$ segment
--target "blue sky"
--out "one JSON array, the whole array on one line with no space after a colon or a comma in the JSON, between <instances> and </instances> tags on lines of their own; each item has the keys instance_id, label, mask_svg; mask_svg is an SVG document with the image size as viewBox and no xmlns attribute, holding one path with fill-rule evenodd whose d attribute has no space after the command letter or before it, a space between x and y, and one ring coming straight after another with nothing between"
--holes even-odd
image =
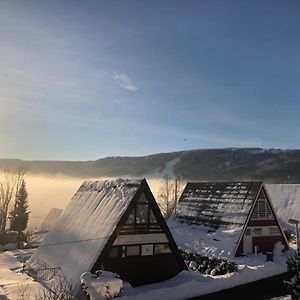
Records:
<instances>
[{"instance_id":1,"label":"blue sky","mask_svg":"<svg viewBox=\"0 0 300 300\"><path fill-rule=\"evenodd\" d=\"M201 148L236 147L300 148L300 141L297 137L300 129L300 34L299 1L222 1L148 1L144 0L100 1L25 1L3 0L0 4L0 158L84 160L117 155L143 155L152 153Z\"/></svg>"}]
</instances>

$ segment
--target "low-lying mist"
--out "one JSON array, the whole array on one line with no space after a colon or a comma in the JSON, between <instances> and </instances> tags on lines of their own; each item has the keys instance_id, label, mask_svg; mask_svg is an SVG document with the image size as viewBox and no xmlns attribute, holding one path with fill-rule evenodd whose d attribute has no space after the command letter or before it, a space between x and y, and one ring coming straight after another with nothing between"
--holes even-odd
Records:
<instances>
[{"instance_id":1,"label":"low-lying mist","mask_svg":"<svg viewBox=\"0 0 300 300\"><path fill-rule=\"evenodd\" d=\"M31 175L26 174L25 179L28 193L29 211L30 211L28 228L35 229L33 228L38 228L41 223L52 207L64 209L84 180L89 180L85 178L77 178L60 175ZM146 179L155 197L157 196L161 183L161 179ZM96 178L99 179L108 179L106 178Z\"/></svg>"}]
</instances>

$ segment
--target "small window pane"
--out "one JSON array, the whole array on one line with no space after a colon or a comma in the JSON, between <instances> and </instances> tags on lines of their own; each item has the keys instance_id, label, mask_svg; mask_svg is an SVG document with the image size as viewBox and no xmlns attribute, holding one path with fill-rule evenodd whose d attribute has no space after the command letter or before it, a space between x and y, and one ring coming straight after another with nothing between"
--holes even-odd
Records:
<instances>
[{"instance_id":1,"label":"small window pane","mask_svg":"<svg viewBox=\"0 0 300 300\"><path fill-rule=\"evenodd\" d=\"M272 214L268 203L266 203L266 217L267 219L271 219L272 218Z\"/></svg>"},{"instance_id":2,"label":"small window pane","mask_svg":"<svg viewBox=\"0 0 300 300\"><path fill-rule=\"evenodd\" d=\"M114 257L118 257L118 252L119 254L118 247L112 247L108 255L108 257L113 258Z\"/></svg>"},{"instance_id":3,"label":"small window pane","mask_svg":"<svg viewBox=\"0 0 300 300\"><path fill-rule=\"evenodd\" d=\"M142 194L138 200L137 203L142 203L147 204L148 202L148 201L144 194Z\"/></svg>"},{"instance_id":4,"label":"small window pane","mask_svg":"<svg viewBox=\"0 0 300 300\"><path fill-rule=\"evenodd\" d=\"M136 218L136 223L139 224L147 224L148 214L148 205L146 204L139 204L137 205Z\"/></svg>"},{"instance_id":5,"label":"small window pane","mask_svg":"<svg viewBox=\"0 0 300 300\"><path fill-rule=\"evenodd\" d=\"M154 253L157 254L162 254L171 253L171 251L168 244L156 244L154 247Z\"/></svg>"},{"instance_id":6,"label":"small window pane","mask_svg":"<svg viewBox=\"0 0 300 300\"><path fill-rule=\"evenodd\" d=\"M135 231L135 232L139 233L144 232L148 232L148 224L136 224Z\"/></svg>"},{"instance_id":7,"label":"small window pane","mask_svg":"<svg viewBox=\"0 0 300 300\"><path fill-rule=\"evenodd\" d=\"M157 220L151 208L150 210L150 223L157 223Z\"/></svg>"},{"instance_id":8,"label":"small window pane","mask_svg":"<svg viewBox=\"0 0 300 300\"><path fill-rule=\"evenodd\" d=\"M134 224L134 218L135 220L134 213L134 209L133 209L130 214L126 222L126 224Z\"/></svg>"},{"instance_id":9,"label":"small window pane","mask_svg":"<svg viewBox=\"0 0 300 300\"><path fill-rule=\"evenodd\" d=\"M157 223L155 224L151 224L149 227L149 231L152 232L162 232L162 230L159 224Z\"/></svg>"},{"instance_id":10,"label":"small window pane","mask_svg":"<svg viewBox=\"0 0 300 300\"><path fill-rule=\"evenodd\" d=\"M261 235L262 233L262 228L254 228L253 233L255 235Z\"/></svg>"},{"instance_id":11,"label":"small window pane","mask_svg":"<svg viewBox=\"0 0 300 300\"><path fill-rule=\"evenodd\" d=\"M140 246L138 245L134 245L136 246L127 246L127 253L126 251L127 256L139 256L140 254Z\"/></svg>"},{"instance_id":12,"label":"small window pane","mask_svg":"<svg viewBox=\"0 0 300 300\"><path fill-rule=\"evenodd\" d=\"M263 200L259 200L258 202L259 218L265 218L266 211L265 208L265 201Z\"/></svg>"},{"instance_id":13,"label":"small window pane","mask_svg":"<svg viewBox=\"0 0 300 300\"><path fill-rule=\"evenodd\" d=\"M279 229L277 228L279 227L270 227L269 230L269 234L275 235L279 235L280 233Z\"/></svg>"},{"instance_id":14,"label":"small window pane","mask_svg":"<svg viewBox=\"0 0 300 300\"><path fill-rule=\"evenodd\" d=\"M144 256L148 256L153 255L153 244L150 244L146 245L142 245L141 248L141 255Z\"/></svg>"},{"instance_id":15,"label":"small window pane","mask_svg":"<svg viewBox=\"0 0 300 300\"><path fill-rule=\"evenodd\" d=\"M251 234L251 229L248 228L246 231L245 235L250 236Z\"/></svg>"},{"instance_id":16,"label":"small window pane","mask_svg":"<svg viewBox=\"0 0 300 300\"><path fill-rule=\"evenodd\" d=\"M122 246L122 258L126 257L126 246Z\"/></svg>"}]
</instances>

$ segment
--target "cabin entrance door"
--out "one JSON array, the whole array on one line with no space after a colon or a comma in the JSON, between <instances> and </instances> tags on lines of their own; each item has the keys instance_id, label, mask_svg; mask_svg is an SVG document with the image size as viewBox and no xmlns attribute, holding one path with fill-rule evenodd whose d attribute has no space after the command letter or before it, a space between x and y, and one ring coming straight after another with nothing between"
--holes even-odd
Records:
<instances>
[{"instance_id":1,"label":"cabin entrance door","mask_svg":"<svg viewBox=\"0 0 300 300\"><path fill-rule=\"evenodd\" d=\"M253 252L252 249L252 240L251 229L249 228L247 228L244 235L243 240L243 250L244 254L252 253Z\"/></svg>"}]
</instances>

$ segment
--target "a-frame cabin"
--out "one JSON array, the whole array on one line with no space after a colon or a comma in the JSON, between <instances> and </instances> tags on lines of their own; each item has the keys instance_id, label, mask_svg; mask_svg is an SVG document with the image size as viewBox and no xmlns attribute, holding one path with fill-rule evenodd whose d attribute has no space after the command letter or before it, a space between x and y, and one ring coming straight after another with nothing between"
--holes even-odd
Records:
<instances>
[{"instance_id":1,"label":"a-frame cabin","mask_svg":"<svg viewBox=\"0 0 300 300\"><path fill-rule=\"evenodd\" d=\"M194 243L198 240L202 241L202 247L205 243L205 249L210 249L209 252L214 248L217 255L236 256L246 255L251 253L260 252L264 253L273 251L276 243L281 242L286 250L288 247L288 243L280 225L265 187L262 182L190 182L186 186L180 198L178 203L176 216L171 220L169 224L174 237L179 246L183 246L181 242L183 240L186 245ZM190 227L188 241L183 229L184 224Z\"/></svg>"},{"instance_id":2,"label":"a-frame cabin","mask_svg":"<svg viewBox=\"0 0 300 300\"><path fill-rule=\"evenodd\" d=\"M284 251L288 249L288 242L279 222L268 194L265 186L261 183L260 189L255 200L250 210L235 251L235 256L239 256L243 254L259 252L273 252L276 243L281 242L284 247Z\"/></svg>"},{"instance_id":3,"label":"a-frame cabin","mask_svg":"<svg viewBox=\"0 0 300 300\"><path fill-rule=\"evenodd\" d=\"M118 179L110 180L84 182L72 199L53 229L49 233L28 263L36 269L40 269L41 262L53 267L58 267L66 278L73 283L75 287L79 288L79 278L82 273L87 271L106 270L119 274L121 278L134 286L162 281L170 278L186 268L185 264L174 240L145 179L141 180L131 180Z\"/></svg>"}]
</instances>

